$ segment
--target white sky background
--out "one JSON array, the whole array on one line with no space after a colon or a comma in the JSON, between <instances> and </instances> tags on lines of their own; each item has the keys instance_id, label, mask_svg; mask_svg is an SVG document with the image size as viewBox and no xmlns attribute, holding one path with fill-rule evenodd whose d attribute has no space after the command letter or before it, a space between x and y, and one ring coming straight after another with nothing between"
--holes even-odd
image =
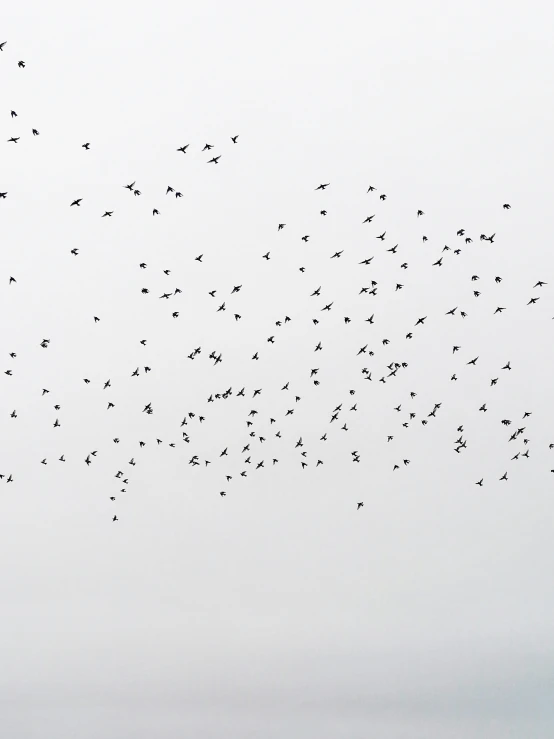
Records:
<instances>
[{"instance_id":1,"label":"white sky background","mask_svg":"<svg viewBox=\"0 0 554 739\"><path fill-rule=\"evenodd\" d=\"M19 144L0 143L0 272L1 319L0 472L15 479L0 486L0 731L12 739L124 739L196 737L493 739L551 737L554 730L552 474L552 291L552 10L544 3L345 2L107 3L100 0L88 8L76 3L12 3L3 8L0 41L0 141L20 135ZM182 443L180 421L188 410L207 418L187 425L192 443ZM395 378L378 383L390 361L409 363ZM246 415L257 408L254 430L268 441L247 437ZM222 156L218 166L206 166L206 141ZM234 397L207 405L207 396L231 387ZM457 455L452 449L462 423L468 447ZM373 278L379 282L376 298L357 294ZM301 470L297 437L303 437L309 468ZM463 253L444 252L444 267L432 267L445 243ZM192 469L186 462L195 453L213 464ZM117 469L129 476L126 494L118 494ZM241 448L250 441L253 464L241 465ZM419 422L439 401L443 405L425 428ZM340 424L329 424L330 412L342 401ZM183 293L163 302L157 296L178 286ZM206 356L215 348L224 355L217 368ZM122 186L135 180L142 195L135 198ZM455 232L461 227L475 240L467 247ZM168 184L184 193L180 201L164 193ZM526 425L525 434L508 444L513 428ZM319 388L309 382L311 367L319 367ZM495 232L494 245L479 241L479 234ZM361 381L364 365L373 371L373 383ZM82 461L92 449L99 452L90 468ZM455 305L469 317L444 316ZM185 357L198 345L203 353L192 362ZM365 343L376 356L355 356ZM528 447L529 459L510 460ZM411 409L418 417L401 428ZM154 415L140 413L152 401Z\"/></svg>"}]
</instances>

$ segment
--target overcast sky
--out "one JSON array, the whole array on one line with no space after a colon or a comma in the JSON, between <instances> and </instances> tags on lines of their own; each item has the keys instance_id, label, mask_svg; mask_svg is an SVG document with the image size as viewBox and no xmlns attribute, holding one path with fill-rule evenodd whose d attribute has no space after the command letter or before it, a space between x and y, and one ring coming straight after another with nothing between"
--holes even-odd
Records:
<instances>
[{"instance_id":1,"label":"overcast sky","mask_svg":"<svg viewBox=\"0 0 554 739\"><path fill-rule=\"evenodd\" d=\"M0 26L0 142L0 268L0 474L0 733L11 739L182 739L297 739L542 739L554 735L553 466L552 392L554 285L552 246L553 10L544 2L261 2L31 2L7 3ZM247 478L241 478L241 448L253 447ZM384 384L377 381L394 361L408 364ZM245 419L256 408L255 429L267 443L248 436ZM182 441L181 419L190 411L190 445ZM207 405L207 397L231 387L234 396ZM378 296L358 295L373 279L378 282ZM453 452L460 424L468 449ZM308 468L294 445L302 435ZM474 240L468 246L455 232L462 227ZM217 367L207 358L212 349L223 354ZM363 382L362 367L373 369L373 383ZM120 468L130 480L124 487L113 475ZM328 421L341 402L340 425ZM526 431L510 444L512 430L523 425ZM135 181L141 197L122 188ZM365 343L375 356L356 356ZM182 289L167 302L158 295ZM493 245L478 239L496 232ZM165 195L168 184L184 196Z\"/></svg>"}]
</instances>

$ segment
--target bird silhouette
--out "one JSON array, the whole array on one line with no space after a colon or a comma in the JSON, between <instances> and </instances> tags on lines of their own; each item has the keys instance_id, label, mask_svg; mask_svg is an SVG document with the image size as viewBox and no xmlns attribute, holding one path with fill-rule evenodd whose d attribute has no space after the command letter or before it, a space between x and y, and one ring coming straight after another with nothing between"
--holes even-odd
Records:
<instances>
[{"instance_id":1,"label":"bird silhouette","mask_svg":"<svg viewBox=\"0 0 554 739\"><path fill-rule=\"evenodd\" d=\"M396 239L385 192L377 193L370 216L354 197L341 233L338 229L341 207L334 205L331 219L310 220L329 211L313 208L312 191L326 191L329 181L299 191L291 214L278 202L269 213L260 208L263 267L249 246L236 246L239 237L232 233L228 243L218 244L200 232L173 252L162 241L171 225L173 199L169 199L162 218L143 225L143 216L158 215L157 198L172 193L186 217L186 201L175 176L161 171L145 185L143 199L135 181L121 186L134 194L133 203L119 207L119 187L102 201L113 209L101 211L83 207L78 216L63 211L77 232L69 253L82 259L44 279L50 289L64 289L70 279L75 292L67 310L99 366L89 366L87 356L78 356L87 389L86 410L110 411L107 437L88 423L80 396L69 389L80 379L64 351L79 352L68 336L32 337L29 348L10 353L10 369L2 370L18 393L19 369L35 374L35 395L51 395L58 416L37 416L36 425L51 424L59 441L72 443L59 458L67 467L38 468L41 474L70 471L73 465L83 474L114 474L116 467L178 464L180 443L191 445L187 473L233 503L240 485L249 485L248 474L293 482L300 473L306 486L320 485L314 476L330 457L337 466L346 458L376 477L394 474L402 486L407 475L420 474L437 462L442 434L441 406L464 416L453 423L456 474L468 484L483 485L468 460L479 445L478 429L488 435L499 434L499 445L511 444L510 461L541 465L529 451L536 433L536 417L512 401L506 380L522 380L521 362L500 367L515 374L489 378L499 370L492 344L503 344L502 325L513 334L523 324L530 338L549 304L549 285L544 279L522 287L513 271L502 281L502 249L493 249L497 235L483 217L483 234L475 231L487 252L486 259L467 246L473 241L464 228L449 230L442 240L431 210L423 222L424 210L409 205L402 241L372 253L349 237L351 227L368 226L370 242ZM94 238L94 218L112 218L117 209L117 219L101 227L120 231L130 224L156 242L146 261L140 261L141 242L133 238L131 266L124 253L104 246L92 250L87 239L78 240L83 228ZM175 149L187 157L188 177L195 177L195 165L220 162L222 153L206 160L200 155L215 148L206 132L194 142ZM9 293L15 319L25 302L38 300L20 271L20 284ZM156 394L156 411L146 395L170 382L173 374L184 378L174 398ZM4 419L20 431L32 407L14 402L20 411L6 409ZM380 407L383 415L374 421L391 433L367 436L363 425ZM10 219L23 195L10 186L10 198L2 207ZM98 440L94 451L83 450L79 427ZM478 280L481 290L470 290L477 299L471 312L463 310L464 297ZM133 482L118 469L119 493L131 492ZM524 427L504 432L519 412L534 433ZM192 258L203 266L198 274L185 265L199 245L205 251ZM87 286L99 295L98 307L84 306ZM221 173L227 185L237 163L227 159ZM388 257L410 247L410 264ZM37 347L52 349L40 364L32 360ZM495 333L486 322L508 310ZM115 461L112 472L102 452L106 442ZM247 163L248 145L232 152ZM497 225L499 246L510 230ZM341 438L351 439L355 451L347 454ZM48 466L43 447L33 461ZM56 321L46 308L40 324ZM134 283L138 263L145 286ZM481 353L466 361L460 349ZM112 304L105 296L113 289L120 298ZM104 501L116 502L116 491L108 490ZM102 403L98 404L100 390L111 389ZM80 208L85 199L78 197L69 204ZM360 286L358 265L368 277ZM100 366L115 379L103 381ZM362 302L372 300L370 318ZM319 367L307 360L317 352ZM431 437L428 448L422 442L422 433ZM342 505L338 500L325 500L325 505ZM8 109L15 126L18 112ZM35 144L48 146L48 135ZM24 154L26 140L14 155ZM121 458L123 449L136 456ZM441 388L445 398L432 397ZM70 395L59 396L66 384ZM253 409L243 404L251 396ZM264 459L254 452L263 447Z\"/></svg>"}]
</instances>

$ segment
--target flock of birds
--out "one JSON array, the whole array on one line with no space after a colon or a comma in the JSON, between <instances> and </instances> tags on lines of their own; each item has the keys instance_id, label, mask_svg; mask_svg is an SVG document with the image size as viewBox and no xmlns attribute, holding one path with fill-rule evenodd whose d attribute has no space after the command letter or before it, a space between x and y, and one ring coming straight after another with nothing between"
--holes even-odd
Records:
<instances>
[{"instance_id":1,"label":"flock of birds","mask_svg":"<svg viewBox=\"0 0 554 739\"><path fill-rule=\"evenodd\" d=\"M189 451L188 465L193 468L207 468L213 464L219 467L221 483L214 492L224 497L251 473L277 465L284 456L295 455L302 470L323 467L328 446L339 432L349 432L349 416L367 408L368 390L392 383L410 367L407 361L386 361L382 355L391 340L385 337L378 339L374 336L375 313L340 316L342 325L364 325L366 339L352 354L352 361L368 365L356 367L357 383L345 389L343 399L329 407L328 425L318 436L319 447L315 455L309 456L303 435L293 438L286 425L303 399L290 377L275 387L218 387L213 390L199 407L186 412L169 432L176 435L176 441L165 442L159 437L135 439L136 457L126 458L109 474L117 490L107 492L110 507L130 489L132 472L147 448L164 444L173 449L181 446ZM241 431L213 458L207 458L197 446L197 429L209 422L211 405L232 397L243 400L237 415ZM280 329L292 321L304 323L305 335L321 326L330 312L340 310L340 297L323 298L327 290L321 285L314 285L304 293L313 303L315 316L285 314L273 324L264 343L270 346L276 343ZM357 262L361 271L384 259L398 259L394 294L404 289L409 267L398 244L390 244L387 229L380 226L370 238L380 251ZM419 394L413 390L390 409L399 415L398 432L383 434L383 444L393 444L398 433L417 425L425 427L436 417L444 403L435 401L422 415L404 407ZM511 462L530 457L527 429L532 410L524 410L520 419L500 418L503 427L515 427L507 437ZM249 288L247 283L227 285L224 298L218 286L207 293L217 313L230 312L236 324L243 318L235 296ZM469 248L473 240L463 227L456 231L456 247L444 246L428 266L436 271ZM366 193L376 213L360 218L361 225L371 227L380 223L379 204L388 198L371 184ZM204 355L214 368L224 364L223 351L196 345L183 359L194 361ZM290 373L304 373L315 393L321 384L322 368L317 360L314 367L290 366ZM255 406L260 396L276 391L283 400L273 404L273 410L266 418ZM380 296L381 283L373 277L359 289L360 301ZM468 356L458 363L449 380L456 383L459 373L477 366L480 356ZM219 164L226 152L213 154L214 145L206 143L197 148L209 164ZM456 427L453 453L462 454L468 446L463 423ZM109 412L117 406L111 394L112 384L109 378L101 382L103 404ZM8 346L9 367L3 370L6 384L17 371L17 352ZM541 299L540 291L549 284L540 278L532 287L533 291L526 305L533 306ZM92 449L75 462L89 466L102 457L102 449ZM409 342L428 319L428 315L416 316L413 325L403 336ZM490 379L490 388L495 388L503 373L512 372L511 361L506 361ZM448 318L467 318L468 312L456 305L441 312ZM156 296L161 301L176 301L183 290L178 287ZM152 372L152 367L145 363L129 372L129 380ZM142 194L135 181L119 185L135 198ZM412 460L401 455L392 467L392 473L409 466ZM56 415L52 425L53 434L61 427L61 404L54 403ZM140 411L148 417L155 413L153 402L145 398ZM8 290L22 289L17 277L11 273L6 280ZM13 471L0 470L0 480L10 484L16 481ZM495 245L496 233L480 233L479 242ZM340 248L322 258L339 261L346 253L345 248ZM184 194L177 188L167 184L165 195L180 199ZM313 341L313 356L318 358L324 347L321 337ZM472 274L473 297L478 299L482 292L476 287L482 276ZM324 198L331 182L321 182L313 190ZM253 354L243 357L243 361L258 362L263 353L259 348ZM177 156L189 154L189 143L174 147ZM71 208L80 208L85 198L78 196L66 204ZM509 479L508 470L502 468L496 479L504 483ZM349 454L353 463L360 463L361 451L355 449ZM425 212L419 208L414 215L418 223L425 222ZM86 386L99 384L88 377L75 378ZM499 286L503 279L499 274L485 277ZM50 350L51 338L44 338L40 343L41 349ZM87 152L94 152L93 142L85 141L81 147ZM320 203L317 214L325 219L329 210ZM278 234L286 230L287 222L273 224ZM230 146L239 145L239 134L228 137ZM6 140L10 144L19 144L21 135L13 135ZM54 462L65 463L71 459L63 452ZM271 251L265 251L258 259L271 262ZM453 342L450 353L456 355L463 347ZM497 305L493 315L502 315L507 306ZM105 210L99 217L113 218L115 210ZM79 247L68 249L70 257L79 257ZM305 232L297 238L307 244L311 235ZM140 261L135 268L145 272L148 262ZM179 319L179 308L170 310L171 319ZM15 424L18 418L17 408L8 414ZM41 387L42 398L51 394L51 388ZM9 118L16 123L18 112L10 109ZM141 287L141 295L151 295L151 287ZM0 192L0 200L9 198L9 189ZM200 253L193 259L202 266L204 254ZM37 464L49 465L50 459L37 458ZM113 509L109 516L114 523L120 519ZM488 411L486 401L477 409L484 414ZM122 439L113 435L110 442L118 446ZM151 216L160 217L160 208L153 207ZM481 477L473 483L481 488L486 481ZM512 205L503 202L501 209L507 213ZM356 501L356 511L364 507L364 500ZM162 270L167 278L173 273L171 268ZM148 337L140 340L141 347L147 347ZM41 135L36 128L31 128L32 137ZM95 324L102 320L97 314L91 317ZM25 62L20 60L17 67L25 70ZM307 273L306 267L299 266L299 273ZM4 394L9 394L9 386L4 386ZM0 53L6 45L5 41L0 44ZM429 238L420 234L424 244ZM253 402L246 406L247 397Z\"/></svg>"}]
</instances>

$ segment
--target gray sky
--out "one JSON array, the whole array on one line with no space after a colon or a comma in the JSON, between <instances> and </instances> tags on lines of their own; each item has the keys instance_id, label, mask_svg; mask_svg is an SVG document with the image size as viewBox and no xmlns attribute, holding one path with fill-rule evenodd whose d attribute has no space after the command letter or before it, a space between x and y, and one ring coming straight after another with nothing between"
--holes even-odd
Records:
<instances>
[{"instance_id":1,"label":"gray sky","mask_svg":"<svg viewBox=\"0 0 554 739\"><path fill-rule=\"evenodd\" d=\"M489 739L552 737L554 729L552 474L552 265L552 9L545 3L482 2L286 3L71 3L34 1L6 6L0 27L1 151L1 304L0 474L13 474L14 483L0 485L1 630L0 727L12 739L274 738ZM259 410L254 427L268 442L249 437L245 422L249 409ZM385 384L377 382L392 361L409 364ZM241 448L250 441L253 462L241 479ZM181 442L181 418L192 411L190 445ZM207 405L207 396L231 387L234 397ZM328 420L339 402L348 433ZM205 142L213 143L220 164L206 166ZM130 478L124 495L113 475L120 468ZM195 453L213 464L192 469L187 460ZM297 437L302 437L309 467L301 470ZM453 453L460 424L468 449ZM374 278L378 296L357 295ZM157 296L178 286L183 292L165 302ZM467 247L455 232L461 227L475 240ZM136 198L121 186L135 181L142 194ZM224 355L217 368L206 357L214 349ZM425 428L420 424L437 402L441 407ZM525 433L509 444L511 429L526 425ZM180 200L165 195L167 184L184 193ZM321 385L313 386L308 370L317 366ZM493 244L478 241L480 233L497 233ZM362 383L364 365L373 371L373 383ZM203 353L192 362L185 357L199 345ZM376 356L355 356L366 343ZM83 458L98 449L90 468Z\"/></svg>"}]
</instances>

